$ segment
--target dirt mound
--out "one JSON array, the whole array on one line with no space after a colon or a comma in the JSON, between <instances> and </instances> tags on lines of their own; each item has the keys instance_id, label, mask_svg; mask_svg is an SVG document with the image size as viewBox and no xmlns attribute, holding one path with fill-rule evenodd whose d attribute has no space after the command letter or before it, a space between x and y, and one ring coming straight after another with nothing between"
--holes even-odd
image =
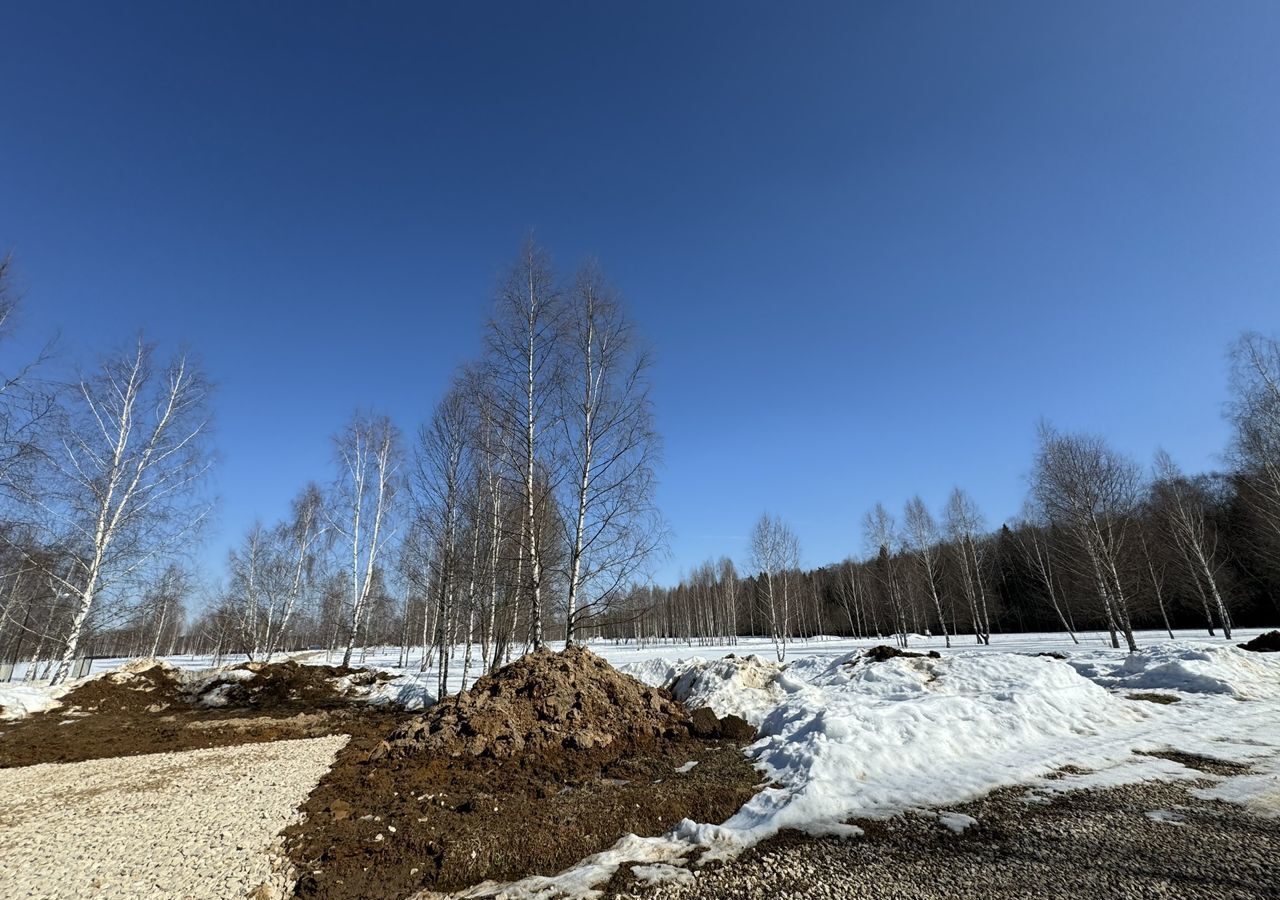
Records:
<instances>
[{"instance_id":1,"label":"dirt mound","mask_svg":"<svg viewBox=\"0 0 1280 900\"><path fill-rule=\"evenodd\" d=\"M285 831L288 854L302 876L295 888L297 896L333 899L407 897L421 890L452 890L490 879L502 882L533 874L552 874L629 834L661 835L687 817L702 822L724 821L756 792L759 775L738 748L742 740L699 736L699 728L741 734L733 716L721 721L708 710L693 718L666 693L627 677L587 650L572 648L560 654L541 650L483 678L469 691L411 719L382 741L355 736L305 805L303 822Z\"/></svg>"},{"instance_id":2,"label":"dirt mound","mask_svg":"<svg viewBox=\"0 0 1280 900\"><path fill-rule=\"evenodd\" d=\"M662 690L653 688L617 671L600 657L583 648L572 647L561 653L544 650L530 654L479 681L468 691L442 701L401 729L374 751L374 755L432 753L500 759L568 750L606 750L616 755L664 738L677 739L688 734L689 718L683 707Z\"/></svg>"},{"instance_id":3,"label":"dirt mound","mask_svg":"<svg viewBox=\"0 0 1280 900\"><path fill-rule=\"evenodd\" d=\"M158 712L182 701L181 680L180 673L175 667L157 660L137 660L118 669L88 681L68 693L61 702L64 708L96 713Z\"/></svg>"},{"instance_id":4,"label":"dirt mound","mask_svg":"<svg viewBox=\"0 0 1280 900\"><path fill-rule=\"evenodd\" d=\"M731 714L722 718L717 716L710 707L702 707L693 711L690 716L690 730L696 737L712 739L722 739L745 743L753 741L757 735L757 729L740 716Z\"/></svg>"},{"instance_id":5,"label":"dirt mound","mask_svg":"<svg viewBox=\"0 0 1280 900\"><path fill-rule=\"evenodd\" d=\"M917 658L940 658L940 654L936 651L930 651L926 653L920 653L884 645L879 645L866 650L860 659L872 662L882 662L896 657Z\"/></svg>"},{"instance_id":6,"label":"dirt mound","mask_svg":"<svg viewBox=\"0 0 1280 900\"><path fill-rule=\"evenodd\" d=\"M1255 652L1280 652L1280 630L1274 630L1259 635L1249 642L1237 645L1242 649Z\"/></svg>"},{"instance_id":7,"label":"dirt mound","mask_svg":"<svg viewBox=\"0 0 1280 900\"><path fill-rule=\"evenodd\" d=\"M211 680L201 683L191 696L201 705L222 708L251 709L302 709L329 708L348 704L347 688L389 679L388 675L370 670L328 665L304 665L292 660L277 663L250 662L224 670Z\"/></svg>"}]
</instances>

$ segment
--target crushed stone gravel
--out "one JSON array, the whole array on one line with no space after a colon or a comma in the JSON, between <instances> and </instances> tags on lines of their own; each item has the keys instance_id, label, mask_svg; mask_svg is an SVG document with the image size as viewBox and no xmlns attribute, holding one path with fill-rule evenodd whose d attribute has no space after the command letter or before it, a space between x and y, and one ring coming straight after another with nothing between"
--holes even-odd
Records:
<instances>
[{"instance_id":1,"label":"crushed stone gravel","mask_svg":"<svg viewBox=\"0 0 1280 900\"><path fill-rule=\"evenodd\" d=\"M344 734L318 738L24 767L0 770L0 897L187 898L191 900L281 896L290 879L279 862L277 833L297 817L297 810L349 739Z\"/></svg>"},{"instance_id":2,"label":"crushed stone gravel","mask_svg":"<svg viewBox=\"0 0 1280 900\"><path fill-rule=\"evenodd\" d=\"M917 900L967 898L1194 898L1198 900L1250 900L1280 896L1274 861L1280 853L1280 820L1260 817L1228 803L1202 801L1189 792L1199 781L1172 783L1152 782L1112 789L1081 790L1061 795L1046 804L1031 802L1026 789L1003 790L950 811L977 820L960 833L953 833L932 813L903 815L887 821L865 822L866 836L844 840L808 838L790 832L754 848L735 863L699 871L695 879L649 887L642 883L647 872L633 873L631 884L615 883L607 894L615 900L834 900Z\"/></svg>"}]
</instances>

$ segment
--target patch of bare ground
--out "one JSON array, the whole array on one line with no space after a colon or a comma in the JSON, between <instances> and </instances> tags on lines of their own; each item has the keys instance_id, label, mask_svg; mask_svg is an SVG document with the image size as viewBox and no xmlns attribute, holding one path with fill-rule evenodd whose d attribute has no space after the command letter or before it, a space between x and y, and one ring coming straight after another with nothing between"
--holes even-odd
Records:
<instances>
[{"instance_id":1,"label":"patch of bare ground","mask_svg":"<svg viewBox=\"0 0 1280 900\"><path fill-rule=\"evenodd\" d=\"M737 741L697 736L689 714L666 694L623 675L587 650L572 648L562 653L534 653L477 682L472 689L399 726L382 741L356 735L306 803L304 821L286 831L286 849L299 874L295 893L308 898L400 898L425 889L451 890L489 879L507 881L533 874L551 874L611 845L624 834L661 835L687 816L700 821L724 821L754 794L760 778L738 749L745 738L736 726L720 730L740 735Z\"/></svg>"},{"instance_id":2,"label":"patch of bare ground","mask_svg":"<svg viewBox=\"0 0 1280 900\"><path fill-rule=\"evenodd\" d=\"M1087 898L1172 897L1200 900L1246 900L1279 896L1274 865L1280 850L1280 820L1260 818L1228 803L1198 799L1187 790L1210 781L1145 783L1104 790L1080 790L1054 796L1050 803L1028 803L1025 787L999 791L983 799L948 809L978 820L960 834L951 832L936 816L909 814L882 821L858 822L867 834L846 840L813 838L789 832L758 846L733 863L700 871L691 885L642 886L625 867L605 894L614 900L808 900L953 900L960 897L993 900L1034 897Z\"/></svg>"},{"instance_id":3,"label":"patch of bare ground","mask_svg":"<svg viewBox=\"0 0 1280 900\"><path fill-rule=\"evenodd\" d=\"M252 679L238 680L242 675L232 674L208 684L196 695L189 692L172 667L136 664L118 672L85 682L64 697L61 707L0 725L0 768L220 747L297 738L364 733L381 736L409 717L406 713L369 707L346 696L335 685L338 678L376 678L370 671L338 667L301 665L292 661L272 664L249 664L231 669L231 673L253 672ZM200 700L212 690L218 690L220 706L211 709Z\"/></svg>"}]
</instances>

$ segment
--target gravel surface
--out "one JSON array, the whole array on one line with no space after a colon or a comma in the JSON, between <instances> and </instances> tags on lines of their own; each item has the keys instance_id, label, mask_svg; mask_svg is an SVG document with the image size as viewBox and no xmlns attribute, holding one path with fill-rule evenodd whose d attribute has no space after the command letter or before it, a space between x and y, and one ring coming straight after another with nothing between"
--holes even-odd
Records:
<instances>
[{"instance_id":1,"label":"gravel surface","mask_svg":"<svg viewBox=\"0 0 1280 900\"><path fill-rule=\"evenodd\" d=\"M1259 817L1230 804L1195 799L1186 789L1209 782L1146 783L1108 790L1086 790L1057 796L1051 803L1029 803L1026 790L1006 790L952 810L977 819L977 823L957 835L933 814L903 816L886 822L865 822L866 836L844 840L784 836L760 846L733 864L700 872L692 884L644 888L615 885L615 897L674 900L789 900L793 898L1028 898L1247 898L1280 897L1280 819Z\"/></svg>"},{"instance_id":2,"label":"gravel surface","mask_svg":"<svg viewBox=\"0 0 1280 900\"><path fill-rule=\"evenodd\" d=\"M271 897L288 881L275 863L274 849L279 831L296 818L296 812L349 738L337 736L59 764L46 764L0 770L0 897L186 898L190 900L241 898L253 890L259 898Z\"/></svg>"}]
</instances>

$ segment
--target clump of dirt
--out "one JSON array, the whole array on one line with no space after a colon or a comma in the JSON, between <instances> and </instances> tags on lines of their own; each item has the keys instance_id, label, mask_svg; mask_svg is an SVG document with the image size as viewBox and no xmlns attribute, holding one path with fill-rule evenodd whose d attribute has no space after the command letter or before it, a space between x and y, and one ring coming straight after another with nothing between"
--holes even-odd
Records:
<instances>
[{"instance_id":1,"label":"clump of dirt","mask_svg":"<svg viewBox=\"0 0 1280 900\"><path fill-rule=\"evenodd\" d=\"M301 897L350 898L406 897L422 890L453 890L485 880L507 881L533 874L551 874L611 845L626 833L663 834L684 818L717 823L729 817L755 793L760 778L740 750L740 741L698 736L692 718L668 694L625 676L588 651L572 648L562 653L536 652L485 678L464 694L404 723L384 741L355 736L304 806L305 820L285 831L287 853L301 874L294 892ZM736 728L711 714L719 735Z\"/></svg>"},{"instance_id":2,"label":"clump of dirt","mask_svg":"<svg viewBox=\"0 0 1280 900\"><path fill-rule=\"evenodd\" d=\"M693 711L690 715L690 731L699 738L720 739L748 743L755 740L758 730L741 717L731 714L722 718L717 716L709 707L703 707Z\"/></svg>"},{"instance_id":3,"label":"clump of dirt","mask_svg":"<svg viewBox=\"0 0 1280 900\"><path fill-rule=\"evenodd\" d=\"M1042 651L1036 653L1034 656L1052 658L1058 660L1068 660L1068 655L1054 651Z\"/></svg>"},{"instance_id":4,"label":"clump of dirt","mask_svg":"<svg viewBox=\"0 0 1280 900\"><path fill-rule=\"evenodd\" d=\"M859 659L871 662L883 662L889 659L900 657L911 658L941 658L939 652L930 650L926 653L922 653L905 650L885 645L878 645L865 651Z\"/></svg>"},{"instance_id":5,"label":"clump of dirt","mask_svg":"<svg viewBox=\"0 0 1280 900\"><path fill-rule=\"evenodd\" d=\"M1274 630L1259 635L1247 643L1237 645L1242 649L1254 652L1280 652L1280 630Z\"/></svg>"},{"instance_id":6,"label":"clump of dirt","mask_svg":"<svg viewBox=\"0 0 1280 900\"><path fill-rule=\"evenodd\" d=\"M545 649L527 655L491 675L480 678L471 689L439 703L401 729L375 750L375 756L429 752L447 755L508 759L518 755L543 754L565 750L604 750L616 755L664 738L675 739L687 734L689 721L686 711L665 692L622 674L589 650L573 646L558 654Z\"/></svg>"},{"instance_id":7,"label":"clump of dirt","mask_svg":"<svg viewBox=\"0 0 1280 900\"><path fill-rule=\"evenodd\" d=\"M1166 694L1151 692L1133 692L1125 695L1127 700L1150 702L1165 705L1170 705L1180 702L1181 698L1175 695Z\"/></svg>"}]
</instances>

